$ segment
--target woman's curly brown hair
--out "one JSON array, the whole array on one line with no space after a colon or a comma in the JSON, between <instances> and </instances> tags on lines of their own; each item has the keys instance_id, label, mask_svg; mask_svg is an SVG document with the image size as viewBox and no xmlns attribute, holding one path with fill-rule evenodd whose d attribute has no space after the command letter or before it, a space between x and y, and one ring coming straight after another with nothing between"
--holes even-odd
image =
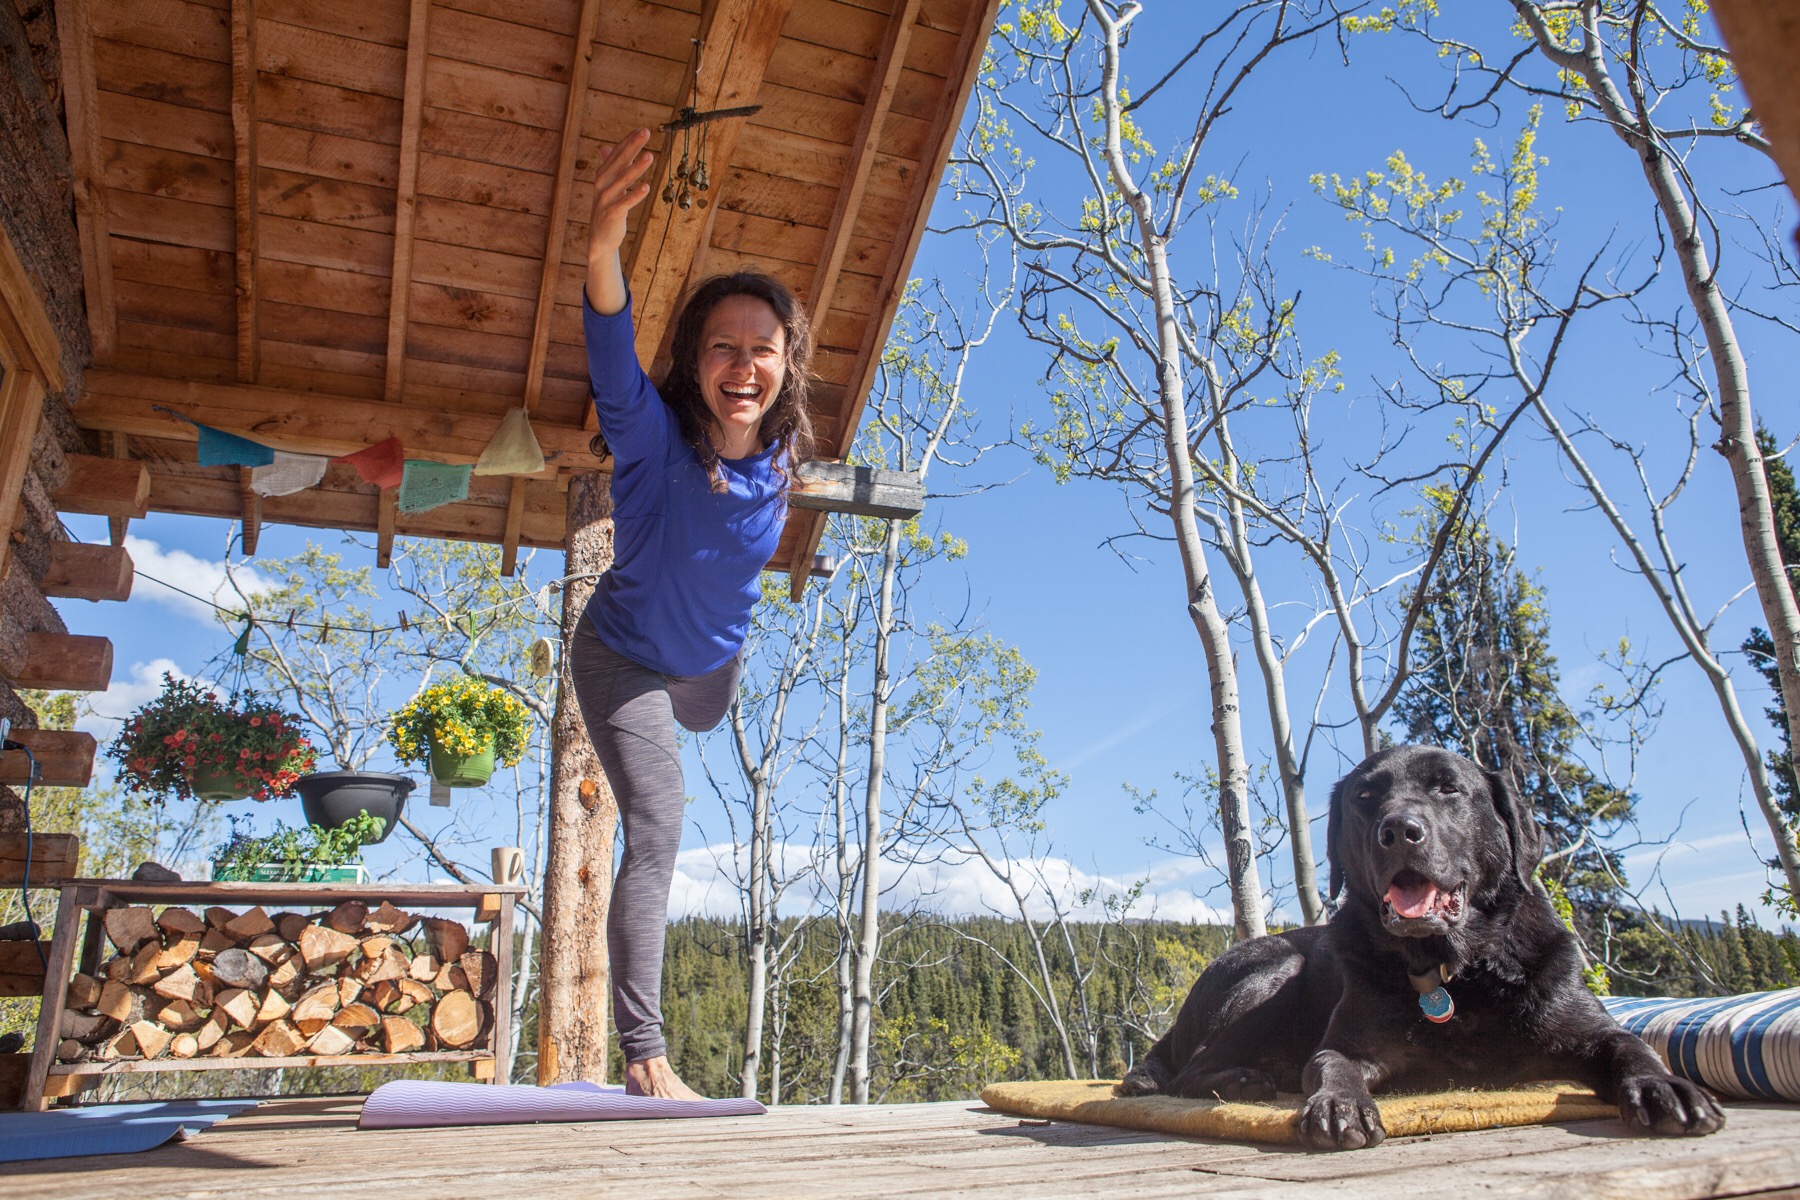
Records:
<instances>
[{"instance_id":1,"label":"woman's curly brown hair","mask_svg":"<svg viewBox=\"0 0 1800 1200\"><path fill-rule=\"evenodd\" d=\"M763 446L780 448L773 464L784 489L791 483L790 468L813 457L815 443L808 404L811 378L812 335L809 317L793 292L780 281L759 272L741 271L709 278L693 289L676 319L670 349L671 366L657 387L665 403L675 412L682 437L694 449L706 471L712 492L723 492L728 488L719 471L719 454L711 436L713 416L700 389L697 372L700 339L708 316L722 300L743 294L766 302L783 326L785 371L779 394L762 417L758 433ZM593 438L595 454L605 456L603 438Z\"/></svg>"}]
</instances>

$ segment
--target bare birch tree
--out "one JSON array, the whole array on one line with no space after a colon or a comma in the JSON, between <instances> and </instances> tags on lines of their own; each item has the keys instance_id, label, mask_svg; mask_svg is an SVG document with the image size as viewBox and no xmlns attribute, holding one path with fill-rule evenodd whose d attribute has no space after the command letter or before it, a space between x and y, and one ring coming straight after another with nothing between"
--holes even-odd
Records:
<instances>
[{"instance_id":1,"label":"bare birch tree","mask_svg":"<svg viewBox=\"0 0 1800 1200\"><path fill-rule=\"evenodd\" d=\"M1234 194L1228 181L1204 170L1209 140L1253 76L1283 50L1308 42L1337 24L1336 8L1327 2L1256 0L1207 14L1192 50L1145 91L1131 95L1124 80L1127 35L1143 8L1136 0L1086 0L1079 22L1065 24L1055 4L1023 4L994 47L994 64L979 91L979 111L953 179L977 227L1002 229L1029 258L1022 313L1027 333L1048 345L1060 403L1054 427L1034 433L1061 475L1118 481L1164 521L1181 559L1184 604L1206 657L1220 816L1235 927L1240 938L1264 933L1264 892L1253 845L1238 672L1202 529L1201 443L1212 431L1235 371L1219 346L1237 306L1230 279L1183 282L1174 244L1192 217ZM1214 530L1244 593L1287 794L1296 875L1305 881L1307 919L1319 918L1300 760L1287 712L1281 657L1274 647L1247 539L1230 501ZM1145 103L1180 76L1185 123L1173 152L1158 153L1145 132ZM1039 153L1052 156L1080 185L1068 211L1058 212L1029 188ZM1215 276L1238 266L1213 254Z\"/></svg>"},{"instance_id":2,"label":"bare birch tree","mask_svg":"<svg viewBox=\"0 0 1800 1200\"><path fill-rule=\"evenodd\" d=\"M1013 304L1016 258L1005 254L1003 271L991 268L985 242L980 244L985 271L972 284L976 294L967 317L940 283L934 304L911 304L884 352L881 375L861 444L864 457L889 468L916 473L923 485L935 464L947 458L952 466L971 460L980 450L959 440L958 432L966 418L964 383L971 362L992 335L999 316ZM866 557L872 620L872 683L868 695L868 738L862 814L861 895L853 965L848 1073L853 1103L869 1102L871 1032L875 997L874 973L879 952L884 799L892 710L896 694L894 636L906 614L900 576L909 551L925 550L933 539L922 533L918 521L883 521L878 549Z\"/></svg>"},{"instance_id":3,"label":"bare birch tree","mask_svg":"<svg viewBox=\"0 0 1800 1200\"><path fill-rule=\"evenodd\" d=\"M1404 5L1370 24L1376 28L1399 28L1430 43L1438 60L1454 64L1450 83L1438 108L1445 116L1495 115L1506 93L1559 104L1572 121L1589 122L1637 162L1656 213L1659 254L1674 258L1698 333L1690 356L1680 320L1644 318L1645 327L1674 335L1681 377L1698 399L1685 433L1694 448L1709 441L1698 433L1702 423L1716 433L1710 446L1725 460L1737 501L1736 526L1771 639L1792 738L1800 723L1800 612L1781 560L1762 449L1757 441L1749 367L1733 314L1740 307L1720 276L1729 245L1712 210L1718 201L1691 158L1706 143L1735 143L1766 156L1769 147L1752 115L1730 99L1734 76L1727 51L1713 39L1704 2L1689 0L1677 9L1648 0L1512 0L1519 43L1494 55L1471 39L1447 34L1423 4ZM1533 406L1567 462L1627 548L1637 573L1647 581L1685 648L1707 678L1745 761L1751 786L1777 847L1777 861L1790 895L1800 894L1800 843L1771 795L1766 771L1726 670L1705 638L1713 619L1700 617L1679 574L1679 559L1667 543L1666 513L1699 463L1693 453L1670 486L1656 487L1624 439L1587 427L1628 455L1633 490L1641 492L1649 514L1649 530L1630 534L1630 521L1558 416L1541 399Z\"/></svg>"}]
</instances>

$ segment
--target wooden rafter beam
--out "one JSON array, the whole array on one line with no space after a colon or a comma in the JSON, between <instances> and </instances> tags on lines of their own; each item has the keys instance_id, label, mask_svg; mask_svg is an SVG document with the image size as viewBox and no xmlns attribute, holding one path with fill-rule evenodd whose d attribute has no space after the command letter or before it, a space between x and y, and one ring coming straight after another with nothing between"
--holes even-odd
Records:
<instances>
[{"instance_id":1,"label":"wooden rafter beam","mask_svg":"<svg viewBox=\"0 0 1800 1200\"><path fill-rule=\"evenodd\" d=\"M453 463L474 463L500 426L501 416L469 413L449 414L425 407L244 384L219 384L90 370L84 381L84 392L73 408L77 424L87 429L192 442L198 437L193 425L158 410L157 406L172 408L188 418L290 452L334 456L355 452L390 436L399 436L409 455ZM589 434L578 428L539 424L533 428L546 454L588 455ZM555 466L547 466L545 478L554 473Z\"/></svg>"},{"instance_id":2,"label":"wooden rafter beam","mask_svg":"<svg viewBox=\"0 0 1800 1200\"><path fill-rule=\"evenodd\" d=\"M924 160L919 164L906 210L913 217L906 244L891 255L884 275L878 311L871 317L857 360L863 364L861 373L846 393L850 406L841 428L840 445L828 448L836 458L844 456L853 441L879 364L879 348L891 326L905 285L905 273L910 267L927 224L925 218L951 150L981 64L983 52L1001 0L986 0L979 12L971 14L959 40L957 60L963 68L948 102L939 110ZM824 528L823 514L801 516L796 547L790 570L790 594L797 600L803 591L807 575L806 566L816 557Z\"/></svg>"},{"instance_id":3,"label":"wooden rafter beam","mask_svg":"<svg viewBox=\"0 0 1800 1200\"><path fill-rule=\"evenodd\" d=\"M535 413L541 398L568 219L577 191L577 173L582 132L601 0L583 0L570 70L563 125L541 277L528 356L524 403L528 412Z\"/></svg>"},{"instance_id":4,"label":"wooden rafter beam","mask_svg":"<svg viewBox=\"0 0 1800 1200\"><path fill-rule=\"evenodd\" d=\"M390 565L395 532L398 500L398 488L386 488L380 492L377 511L377 567L386 570Z\"/></svg>"},{"instance_id":5,"label":"wooden rafter beam","mask_svg":"<svg viewBox=\"0 0 1800 1200\"><path fill-rule=\"evenodd\" d=\"M637 351L641 362L653 363L665 337L698 255L703 250L711 216L721 198L715 189L708 204L685 209L661 200L662 183L677 166L665 150L642 220L642 226L626 274L633 302ZM701 28L696 108L708 110L754 104L793 0L714 0ZM707 126L708 156L719 178L731 162L744 120L727 118ZM679 105L687 105L690 97L683 95Z\"/></svg>"},{"instance_id":6,"label":"wooden rafter beam","mask_svg":"<svg viewBox=\"0 0 1800 1200\"><path fill-rule=\"evenodd\" d=\"M94 55L94 38L87 0L60 0L54 7L61 55L65 118L72 159L77 227L81 245L84 294L94 361L103 364L112 361L117 342L117 321L110 239L111 220L106 195Z\"/></svg>"},{"instance_id":7,"label":"wooden rafter beam","mask_svg":"<svg viewBox=\"0 0 1800 1200\"><path fill-rule=\"evenodd\" d=\"M822 330L834 299L836 287L879 146L880 138L902 71L911 35L922 0L904 0L888 24L872 77L872 86L863 108L852 151L850 175L838 193L826 238L825 251L816 267L810 290L813 329Z\"/></svg>"},{"instance_id":8,"label":"wooden rafter beam","mask_svg":"<svg viewBox=\"0 0 1800 1200\"><path fill-rule=\"evenodd\" d=\"M20 361L11 365L37 374L49 390L59 392L65 387L60 339L9 236L0 227L0 335Z\"/></svg>"},{"instance_id":9,"label":"wooden rafter beam","mask_svg":"<svg viewBox=\"0 0 1800 1200\"><path fill-rule=\"evenodd\" d=\"M61 344L27 273L4 229L0 229L0 577L4 577L9 563L14 525L17 521L22 493L43 411L45 384L60 391L64 385Z\"/></svg>"},{"instance_id":10,"label":"wooden rafter beam","mask_svg":"<svg viewBox=\"0 0 1800 1200\"><path fill-rule=\"evenodd\" d=\"M234 136L235 249L237 338L236 355L237 379L254 384L260 372L260 352L256 267L258 247L256 56L256 0L231 0L231 114Z\"/></svg>"},{"instance_id":11,"label":"wooden rafter beam","mask_svg":"<svg viewBox=\"0 0 1800 1200\"><path fill-rule=\"evenodd\" d=\"M403 395L411 286L418 178L431 0L411 0L396 199L396 212L384 388L384 399L389 402L398 402Z\"/></svg>"},{"instance_id":12,"label":"wooden rafter beam","mask_svg":"<svg viewBox=\"0 0 1800 1200\"><path fill-rule=\"evenodd\" d=\"M502 539L501 576L510 578L516 571L519 543L523 525L527 485L525 480L515 478L510 481L508 504Z\"/></svg>"},{"instance_id":13,"label":"wooden rafter beam","mask_svg":"<svg viewBox=\"0 0 1800 1200\"><path fill-rule=\"evenodd\" d=\"M111 545L122 549L127 535L132 514L117 513L108 515ZM130 461L129 440L125 433L115 432L104 435L112 458L122 461ZM148 480L148 473L144 472L145 497L147 498ZM146 514L143 510L134 514L141 517Z\"/></svg>"},{"instance_id":14,"label":"wooden rafter beam","mask_svg":"<svg viewBox=\"0 0 1800 1200\"><path fill-rule=\"evenodd\" d=\"M10 562L13 528L18 519L20 500L31 459L31 453L43 412L43 382L36 373L14 369L0 376L0 578L4 577Z\"/></svg>"}]
</instances>

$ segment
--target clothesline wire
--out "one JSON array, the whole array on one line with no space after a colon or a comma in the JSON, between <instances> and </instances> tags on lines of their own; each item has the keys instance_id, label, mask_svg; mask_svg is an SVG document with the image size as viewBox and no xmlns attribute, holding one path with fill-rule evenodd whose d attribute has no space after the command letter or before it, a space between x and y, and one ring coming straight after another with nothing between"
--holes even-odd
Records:
<instances>
[{"instance_id":1,"label":"clothesline wire","mask_svg":"<svg viewBox=\"0 0 1800 1200\"><path fill-rule=\"evenodd\" d=\"M409 620L403 614L398 622L386 625L360 626L321 621L300 621L291 610L287 618L263 615L221 605L215 600L137 570L134 576L168 589L212 609L220 615L238 620L249 620L252 624L279 625L289 628L305 628L346 633L371 634L398 632L441 623L437 618L420 621ZM503 603L460 614L464 616L481 616L511 608L522 607L528 601L537 606L536 593L528 593ZM549 581L544 591L576 581L598 579L601 573L577 573Z\"/></svg>"}]
</instances>

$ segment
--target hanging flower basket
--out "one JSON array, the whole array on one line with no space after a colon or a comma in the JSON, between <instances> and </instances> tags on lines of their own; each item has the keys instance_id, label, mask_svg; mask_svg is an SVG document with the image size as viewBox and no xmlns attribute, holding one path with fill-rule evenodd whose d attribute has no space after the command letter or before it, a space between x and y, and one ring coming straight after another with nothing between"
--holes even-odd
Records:
<instances>
[{"instance_id":1,"label":"hanging flower basket","mask_svg":"<svg viewBox=\"0 0 1800 1200\"><path fill-rule=\"evenodd\" d=\"M511 766L521 759L530 735L531 717L525 705L503 690L473 676L460 675L427 688L395 714L390 739L401 762L428 764L434 780L451 787L477 787L486 783L497 766Z\"/></svg>"},{"instance_id":2,"label":"hanging flower basket","mask_svg":"<svg viewBox=\"0 0 1800 1200\"><path fill-rule=\"evenodd\" d=\"M246 798L259 787L258 783L248 776L234 770L197 766L186 774L189 788L195 800L222 802Z\"/></svg>"},{"instance_id":3,"label":"hanging flower basket","mask_svg":"<svg viewBox=\"0 0 1800 1200\"><path fill-rule=\"evenodd\" d=\"M129 792L184 799L225 800L248 797L259 801L291 793L298 777L312 768L317 754L301 731L300 718L248 693L235 694L227 701L197 682L176 679L165 672L162 693L130 716L106 752L119 766L119 780Z\"/></svg>"},{"instance_id":4,"label":"hanging flower basket","mask_svg":"<svg viewBox=\"0 0 1800 1200\"><path fill-rule=\"evenodd\" d=\"M395 774L359 771L331 771L311 773L299 779L294 787L301 797L303 811L309 825L328 830L337 829L364 813L383 821L382 833L373 841L382 842L395 828L407 797L416 784L412 778Z\"/></svg>"},{"instance_id":5,"label":"hanging flower basket","mask_svg":"<svg viewBox=\"0 0 1800 1200\"><path fill-rule=\"evenodd\" d=\"M432 778L438 783L451 787L475 787L485 785L496 768L496 755L491 747L466 755L458 754L434 741L431 745L429 763Z\"/></svg>"}]
</instances>

